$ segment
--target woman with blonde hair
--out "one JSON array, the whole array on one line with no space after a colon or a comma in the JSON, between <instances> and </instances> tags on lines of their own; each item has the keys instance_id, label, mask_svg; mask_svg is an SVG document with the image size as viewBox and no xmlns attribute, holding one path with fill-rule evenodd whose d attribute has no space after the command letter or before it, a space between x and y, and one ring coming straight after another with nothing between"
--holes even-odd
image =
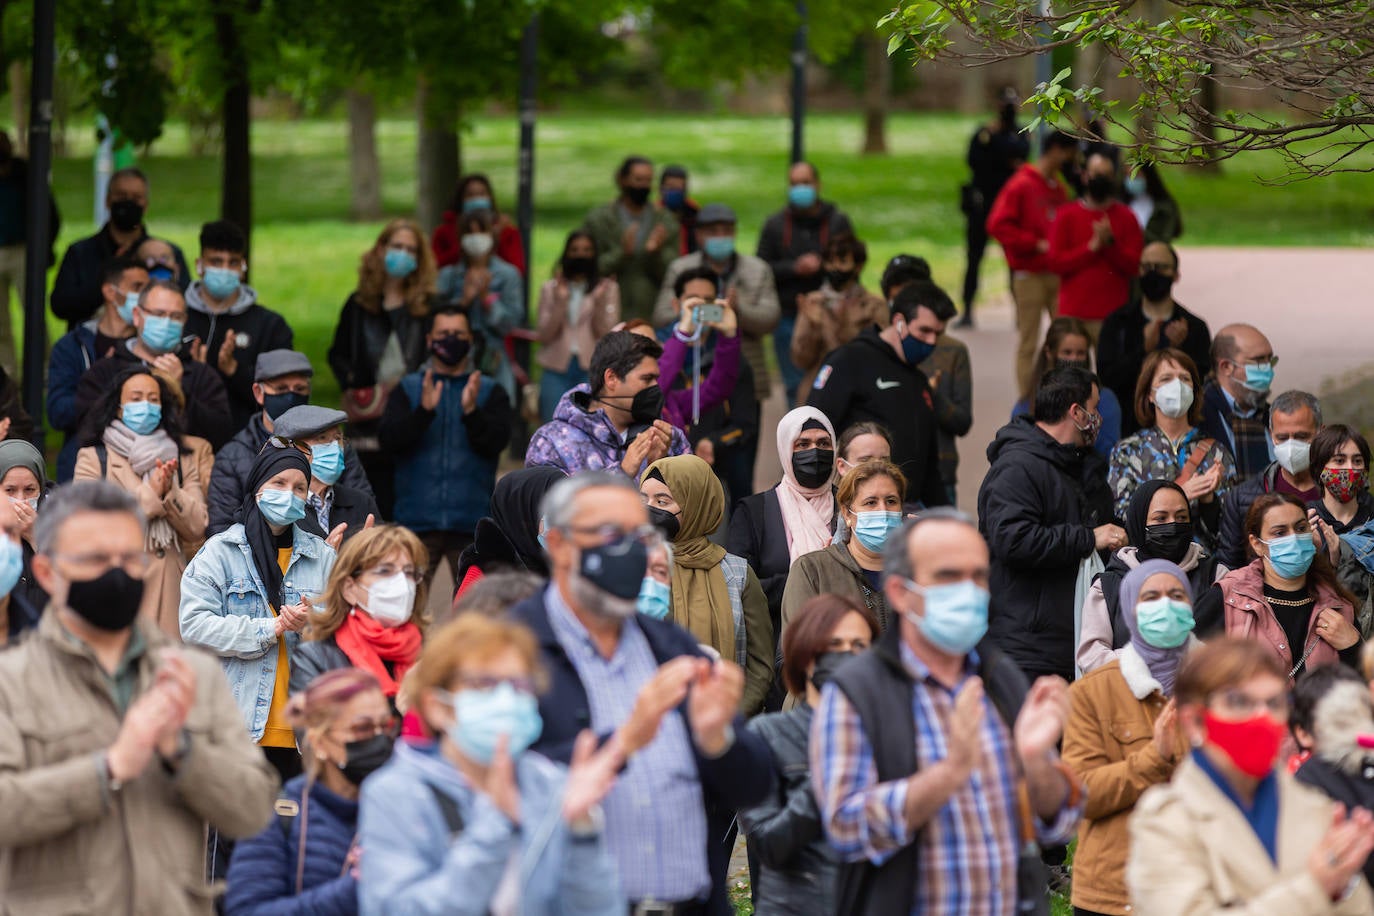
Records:
<instances>
[{"instance_id":1,"label":"woman with blonde hair","mask_svg":"<svg viewBox=\"0 0 1374 916\"><path fill-rule=\"evenodd\" d=\"M359 792L363 780L390 759L396 735L396 720L375 677L354 668L342 668L322 674L292 698L287 711L299 739L304 759L304 773L286 783L277 804L277 816L258 836L236 844L229 866L225 916L274 916L357 913L359 847L356 842Z\"/></svg>"},{"instance_id":2,"label":"woman with blonde hair","mask_svg":"<svg viewBox=\"0 0 1374 916\"><path fill-rule=\"evenodd\" d=\"M422 646L427 596L424 574L429 554L420 539L406 527L384 524L358 533L341 548L325 589L321 605L312 608L310 619L291 658L291 692L303 689L324 671L352 666L368 672L377 680L386 696L395 704L402 680L417 661Z\"/></svg>"},{"instance_id":3,"label":"woman with blonde hair","mask_svg":"<svg viewBox=\"0 0 1374 916\"><path fill-rule=\"evenodd\" d=\"M342 405L350 420L348 435L373 486L383 517L391 518L393 466L388 452L382 449L377 428L389 394L403 376L416 370L426 358L425 320L433 305L437 276L434 258L419 225L411 219L399 218L386 224L374 245L361 257L358 285L343 306L327 359L343 393Z\"/></svg>"}]
</instances>

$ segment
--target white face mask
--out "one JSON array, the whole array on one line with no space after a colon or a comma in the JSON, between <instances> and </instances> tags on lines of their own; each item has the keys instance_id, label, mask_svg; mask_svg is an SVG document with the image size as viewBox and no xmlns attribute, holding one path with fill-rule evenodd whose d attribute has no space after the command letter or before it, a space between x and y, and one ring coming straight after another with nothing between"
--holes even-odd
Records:
<instances>
[{"instance_id":1,"label":"white face mask","mask_svg":"<svg viewBox=\"0 0 1374 916\"><path fill-rule=\"evenodd\" d=\"M470 233L462 236L461 243L463 251L470 257L484 257L490 253L494 245L493 237L486 233Z\"/></svg>"},{"instance_id":2,"label":"white face mask","mask_svg":"<svg viewBox=\"0 0 1374 916\"><path fill-rule=\"evenodd\" d=\"M1310 442L1294 439L1289 439L1275 446L1274 450L1276 459L1282 468L1292 474L1300 474L1308 470L1310 466Z\"/></svg>"},{"instance_id":3,"label":"white face mask","mask_svg":"<svg viewBox=\"0 0 1374 916\"><path fill-rule=\"evenodd\" d=\"M1185 416L1194 401L1194 392L1192 386L1181 379L1177 378L1164 383L1154 390L1154 401L1157 408L1166 416L1172 418L1179 418Z\"/></svg>"},{"instance_id":4,"label":"white face mask","mask_svg":"<svg viewBox=\"0 0 1374 916\"><path fill-rule=\"evenodd\" d=\"M374 582L367 592L366 600L360 606L383 626L390 627L400 626L408 621L412 613L416 591L416 583L403 573L399 572L391 576Z\"/></svg>"}]
</instances>

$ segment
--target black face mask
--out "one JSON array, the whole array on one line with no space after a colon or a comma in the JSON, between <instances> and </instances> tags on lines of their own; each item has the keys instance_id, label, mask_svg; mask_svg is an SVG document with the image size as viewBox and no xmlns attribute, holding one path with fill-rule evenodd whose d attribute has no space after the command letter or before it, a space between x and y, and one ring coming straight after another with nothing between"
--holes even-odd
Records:
<instances>
[{"instance_id":1,"label":"black face mask","mask_svg":"<svg viewBox=\"0 0 1374 916\"><path fill-rule=\"evenodd\" d=\"M429 348L432 355L440 362L449 367L455 367L461 364L469 354L471 347L471 341L452 337L439 337L432 340Z\"/></svg>"},{"instance_id":2,"label":"black face mask","mask_svg":"<svg viewBox=\"0 0 1374 916\"><path fill-rule=\"evenodd\" d=\"M562 259L562 273L565 278L576 277L590 277L595 269L595 259L587 257L581 258L569 258Z\"/></svg>"},{"instance_id":3,"label":"black face mask","mask_svg":"<svg viewBox=\"0 0 1374 916\"><path fill-rule=\"evenodd\" d=\"M138 615L144 589L143 581L129 576L121 567L115 567L93 580L70 582L66 605L96 629L112 632L117 632L128 628Z\"/></svg>"},{"instance_id":4,"label":"black face mask","mask_svg":"<svg viewBox=\"0 0 1374 916\"><path fill-rule=\"evenodd\" d=\"M792 453L792 468L798 484L804 488L813 489L821 486L829 480L834 470L834 451L830 449L813 448Z\"/></svg>"},{"instance_id":5,"label":"black face mask","mask_svg":"<svg viewBox=\"0 0 1374 916\"><path fill-rule=\"evenodd\" d=\"M626 199L637 206L642 206L647 202L652 189L645 187L625 187L622 190Z\"/></svg>"},{"instance_id":6,"label":"black face mask","mask_svg":"<svg viewBox=\"0 0 1374 916\"><path fill-rule=\"evenodd\" d=\"M1153 302L1163 302L1169 297L1176 278L1151 269L1139 278L1140 287L1144 298Z\"/></svg>"},{"instance_id":7,"label":"black face mask","mask_svg":"<svg viewBox=\"0 0 1374 916\"><path fill-rule=\"evenodd\" d=\"M1186 554L1194 536L1194 528L1190 522L1180 522L1153 525L1145 527L1145 542L1140 551L1152 558L1164 559L1177 564Z\"/></svg>"},{"instance_id":8,"label":"black face mask","mask_svg":"<svg viewBox=\"0 0 1374 916\"><path fill-rule=\"evenodd\" d=\"M832 270L826 270L825 275L827 280L832 289L838 290L842 289L850 282L854 275L854 271Z\"/></svg>"},{"instance_id":9,"label":"black face mask","mask_svg":"<svg viewBox=\"0 0 1374 916\"><path fill-rule=\"evenodd\" d=\"M630 408L631 418L634 423L646 426L661 418L665 403L665 398L662 388L656 384L642 389L633 396ZM624 396L616 397L623 400Z\"/></svg>"},{"instance_id":10,"label":"black face mask","mask_svg":"<svg viewBox=\"0 0 1374 916\"><path fill-rule=\"evenodd\" d=\"M141 224L144 212L144 208L135 201L124 199L111 203L109 208L111 221L115 227L121 231L130 231L136 228Z\"/></svg>"},{"instance_id":11,"label":"black face mask","mask_svg":"<svg viewBox=\"0 0 1374 916\"><path fill-rule=\"evenodd\" d=\"M1088 179L1086 183L1087 194L1095 200L1100 202L1104 202L1113 198L1116 193L1116 185L1113 178L1106 176L1098 175Z\"/></svg>"},{"instance_id":12,"label":"black face mask","mask_svg":"<svg viewBox=\"0 0 1374 916\"><path fill-rule=\"evenodd\" d=\"M308 395L290 391L273 394L264 394L263 406L270 419L275 420L288 410L295 407L308 404L309 399Z\"/></svg>"},{"instance_id":13,"label":"black face mask","mask_svg":"<svg viewBox=\"0 0 1374 916\"><path fill-rule=\"evenodd\" d=\"M1088 359L1076 360L1072 360L1060 359L1056 361L1056 368L1063 368L1074 367L1082 369L1091 372Z\"/></svg>"},{"instance_id":14,"label":"black face mask","mask_svg":"<svg viewBox=\"0 0 1374 916\"><path fill-rule=\"evenodd\" d=\"M388 734L377 734L370 738L358 741L349 742L345 746L346 761L340 768L341 773L351 784L360 785L362 781L385 764L392 755L395 740Z\"/></svg>"},{"instance_id":15,"label":"black face mask","mask_svg":"<svg viewBox=\"0 0 1374 916\"><path fill-rule=\"evenodd\" d=\"M650 506L648 508L651 524L661 532L667 541L674 541L680 530L680 519L678 515L658 507Z\"/></svg>"},{"instance_id":16,"label":"black face mask","mask_svg":"<svg viewBox=\"0 0 1374 916\"><path fill-rule=\"evenodd\" d=\"M647 568L648 549L644 544L634 539L628 546L614 545L585 548L581 549L580 566L580 576L597 588L615 597L625 600L637 599Z\"/></svg>"},{"instance_id":17,"label":"black face mask","mask_svg":"<svg viewBox=\"0 0 1374 916\"><path fill-rule=\"evenodd\" d=\"M859 653L847 652L828 651L820 654L814 659L814 668L810 679L818 690L822 690L840 667L855 657Z\"/></svg>"}]
</instances>

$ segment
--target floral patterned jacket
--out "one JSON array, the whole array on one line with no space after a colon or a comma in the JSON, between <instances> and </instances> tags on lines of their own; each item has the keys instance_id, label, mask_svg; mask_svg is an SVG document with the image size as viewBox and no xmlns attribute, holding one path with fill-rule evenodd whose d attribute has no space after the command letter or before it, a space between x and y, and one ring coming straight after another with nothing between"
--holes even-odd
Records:
<instances>
[{"instance_id":1,"label":"floral patterned jacket","mask_svg":"<svg viewBox=\"0 0 1374 916\"><path fill-rule=\"evenodd\" d=\"M1117 518L1125 518L1131 496L1139 485L1151 479L1174 480L1181 473L1197 443L1204 439L1198 428L1191 428L1177 444L1171 443L1157 425L1131 434L1116 445L1111 454L1108 479L1113 495ZM1196 474L1206 473L1219 461L1223 468L1222 479L1217 488L1212 506L1220 506L1220 499L1235 482L1236 473L1233 459L1222 443L1212 440L1212 444L1197 468ZM1200 533L1206 528L1206 512L1200 513L1195 499L1192 504L1194 524Z\"/></svg>"}]
</instances>

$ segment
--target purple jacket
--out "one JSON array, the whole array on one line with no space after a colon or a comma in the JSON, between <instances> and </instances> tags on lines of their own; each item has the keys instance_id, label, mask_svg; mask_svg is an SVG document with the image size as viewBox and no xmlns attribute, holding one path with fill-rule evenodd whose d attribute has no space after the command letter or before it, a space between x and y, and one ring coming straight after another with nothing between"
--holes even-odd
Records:
<instances>
[{"instance_id":1,"label":"purple jacket","mask_svg":"<svg viewBox=\"0 0 1374 916\"><path fill-rule=\"evenodd\" d=\"M689 377L685 387L674 387L682 370L691 371L691 347L678 338L675 330L663 344L664 350L659 360L660 384L665 386L665 400L664 419L680 430L686 431L690 424L692 413L692 391ZM733 392L738 378L741 353L741 336L737 333L734 337L716 336L714 360L702 382L700 404L700 414L704 415L725 402Z\"/></svg>"},{"instance_id":2,"label":"purple jacket","mask_svg":"<svg viewBox=\"0 0 1374 916\"><path fill-rule=\"evenodd\" d=\"M589 384L582 383L569 390L560 398L552 420L535 431L526 452L526 467L544 466L555 467L570 475L586 470L622 471L620 466L626 452L626 444L603 411L591 409ZM668 455L673 456L692 453L684 432L674 427Z\"/></svg>"}]
</instances>

